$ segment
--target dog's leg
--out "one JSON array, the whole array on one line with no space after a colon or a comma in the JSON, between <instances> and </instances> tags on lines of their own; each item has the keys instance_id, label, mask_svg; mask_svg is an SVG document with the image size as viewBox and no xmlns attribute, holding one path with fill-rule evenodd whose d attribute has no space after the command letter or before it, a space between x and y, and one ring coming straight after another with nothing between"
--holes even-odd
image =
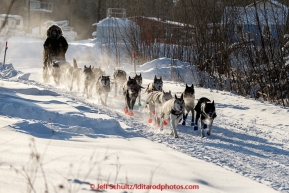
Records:
<instances>
[{"instance_id":1,"label":"dog's leg","mask_svg":"<svg viewBox=\"0 0 289 193\"><path fill-rule=\"evenodd\" d=\"M99 89L100 88L96 88L96 90L98 98L98 104L103 104L103 102L101 97L101 93Z\"/></svg>"},{"instance_id":2,"label":"dog's leg","mask_svg":"<svg viewBox=\"0 0 289 193\"><path fill-rule=\"evenodd\" d=\"M171 113L170 114L170 121L172 129L172 133L171 133L175 138L179 138L178 137L176 129L176 116Z\"/></svg>"},{"instance_id":3,"label":"dog's leg","mask_svg":"<svg viewBox=\"0 0 289 193\"><path fill-rule=\"evenodd\" d=\"M160 125L160 123L158 117L158 111L155 107L154 121L154 125L157 127L161 126Z\"/></svg>"},{"instance_id":4,"label":"dog's leg","mask_svg":"<svg viewBox=\"0 0 289 193\"><path fill-rule=\"evenodd\" d=\"M212 126L213 122L213 121L212 119L209 125L209 130L207 132L208 137L211 133Z\"/></svg>"},{"instance_id":5,"label":"dog's leg","mask_svg":"<svg viewBox=\"0 0 289 193\"><path fill-rule=\"evenodd\" d=\"M81 81L79 77L77 77L77 90L79 93L80 89L80 83Z\"/></svg>"},{"instance_id":6,"label":"dog's leg","mask_svg":"<svg viewBox=\"0 0 289 193\"><path fill-rule=\"evenodd\" d=\"M178 125L182 118L181 114L176 120L175 125L176 130L178 127Z\"/></svg>"},{"instance_id":7,"label":"dog's leg","mask_svg":"<svg viewBox=\"0 0 289 193\"><path fill-rule=\"evenodd\" d=\"M70 91L74 90L73 89L74 79L75 81L73 74L71 80L69 84L70 84L69 87Z\"/></svg>"},{"instance_id":8,"label":"dog's leg","mask_svg":"<svg viewBox=\"0 0 289 193\"><path fill-rule=\"evenodd\" d=\"M107 104L108 92L105 92L105 104L107 107Z\"/></svg>"},{"instance_id":9,"label":"dog's leg","mask_svg":"<svg viewBox=\"0 0 289 193\"><path fill-rule=\"evenodd\" d=\"M160 126L160 122L161 110L161 106L157 104L155 106L155 122L158 128Z\"/></svg>"},{"instance_id":10,"label":"dog's leg","mask_svg":"<svg viewBox=\"0 0 289 193\"><path fill-rule=\"evenodd\" d=\"M85 85L84 89L84 93L85 93L87 98L88 98L87 85Z\"/></svg>"},{"instance_id":11,"label":"dog's leg","mask_svg":"<svg viewBox=\"0 0 289 193\"><path fill-rule=\"evenodd\" d=\"M195 126L194 117L195 115L194 110L191 110L192 117L191 121L191 125L192 127Z\"/></svg>"},{"instance_id":12,"label":"dog's leg","mask_svg":"<svg viewBox=\"0 0 289 193\"><path fill-rule=\"evenodd\" d=\"M138 94L138 100L139 98L138 106L142 106L141 103L141 89Z\"/></svg>"},{"instance_id":13,"label":"dog's leg","mask_svg":"<svg viewBox=\"0 0 289 193\"><path fill-rule=\"evenodd\" d=\"M130 114L128 115L133 116L134 116L133 110L136 100L136 98L132 98L134 99L131 99L130 108L129 107L130 111Z\"/></svg>"},{"instance_id":14,"label":"dog's leg","mask_svg":"<svg viewBox=\"0 0 289 193\"><path fill-rule=\"evenodd\" d=\"M163 124L164 120L164 115L162 112L160 115L160 131L163 131L163 127L164 123Z\"/></svg>"},{"instance_id":15,"label":"dog's leg","mask_svg":"<svg viewBox=\"0 0 289 193\"><path fill-rule=\"evenodd\" d=\"M183 120L182 125L186 125L186 120L188 115L188 111L186 109L186 111L183 115Z\"/></svg>"},{"instance_id":16,"label":"dog's leg","mask_svg":"<svg viewBox=\"0 0 289 193\"><path fill-rule=\"evenodd\" d=\"M200 113L197 112L196 117L194 129L195 131L198 130L198 121L200 117Z\"/></svg>"},{"instance_id":17,"label":"dog's leg","mask_svg":"<svg viewBox=\"0 0 289 193\"><path fill-rule=\"evenodd\" d=\"M201 136L202 138L205 137L204 130L204 124L202 120L201 121Z\"/></svg>"},{"instance_id":18,"label":"dog's leg","mask_svg":"<svg viewBox=\"0 0 289 193\"><path fill-rule=\"evenodd\" d=\"M128 111L130 100L128 93L128 90L125 94L125 104L124 113L127 114L128 114L129 111Z\"/></svg>"},{"instance_id":19,"label":"dog's leg","mask_svg":"<svg viewBox=\"0 0 289 193\"><path fill-rule=\"evenodd\" d=\"M148 104L149 110L149 118L148 123L152 123L152 114L154 107L151 103Z\"/></svg>"},{"instance_id":20,"label":"dog's leg","mask_svg":"<svg viewBox=\"0 0 289 193\"><path fill-rule=\"evenodd\" d=\"M105 105L105 102L103 101L101 93L98 95L100 96L101 104L104 105Z\"/></svg>"},{"instance_id":21,"label":"dog's leg","mask_svg":"<svg viewBox=\"0 0 289 193\"><path fill-rule=\"evenodd\" d=\"M115 83L115 93L114 97L118 96L117 95L117 88L118 86L116 81Z\"/></svg>"},{"instance_id":22,"label":"dog's leg","mask_svg":"<svg viewBox=\"0 0 289 193\"><path fill-rule=\"evenodd\" d=\"M104 104L102 103L101 94L100 93L96 94L98 95L98 104Z\"/></svg>"}]
</instances>

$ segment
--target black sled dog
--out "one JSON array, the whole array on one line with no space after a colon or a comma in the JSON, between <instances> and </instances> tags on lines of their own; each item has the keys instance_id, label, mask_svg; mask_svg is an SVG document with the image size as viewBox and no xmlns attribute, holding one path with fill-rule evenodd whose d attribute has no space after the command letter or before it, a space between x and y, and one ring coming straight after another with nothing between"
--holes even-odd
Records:
<instances>
[{"instance_id":1,"label":"black sled dog","mask_svg":"<svg viewBox=\"0 0 289 193\"><path fill-rule=\"evenodd\" d=\"M197 105L195 106L196 116L195 125L197 126L199 118L201 118L201 136L205 138L204 129L206 129L208 124L209 127L209 129L207 132L208 137L211 133L211 132L213 121L217 116L216 113L214 101L212 102L207 98L203 97L199 99ZM195 127L196 129L194 130L199 130L197 129L199 128Z\"/></svg>"},{"instance_id":2,"label":"black sled dog","mask_svg":"<svg viewBox=\"0 0 289 193\"><path fill-rule=\"evenodd\" d=\"M134 116L133 109L137 98L142 87L139 85L137 83L135 78L131 78L129 75L129 79L124 83L123 88L123 94L125 101L125 106L124 110L125 114L127 114L131 116Z\"/></svg>"}]
</instances>

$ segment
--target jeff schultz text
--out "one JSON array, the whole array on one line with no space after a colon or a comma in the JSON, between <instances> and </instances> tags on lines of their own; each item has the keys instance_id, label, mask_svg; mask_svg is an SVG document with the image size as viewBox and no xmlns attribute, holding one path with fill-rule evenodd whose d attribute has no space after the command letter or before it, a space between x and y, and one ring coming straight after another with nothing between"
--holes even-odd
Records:
<instances>
[{"instance_id":1,"label":"jeff schultz text","mask_svg":"<svg viewBox=\"0 0 289 193\"><path fill-rule=\"evenodd\" d=\"M152 190L150 189L159 190L174 190L172 189L179 190L190 190L199 189L199 186L197 185L175 185L161 184L155 185L137 184L98 184L97 187L93 184L90 184L90 188L92 189L101 190L113 189L124 190Z\"/></svg>"}]
</instances>

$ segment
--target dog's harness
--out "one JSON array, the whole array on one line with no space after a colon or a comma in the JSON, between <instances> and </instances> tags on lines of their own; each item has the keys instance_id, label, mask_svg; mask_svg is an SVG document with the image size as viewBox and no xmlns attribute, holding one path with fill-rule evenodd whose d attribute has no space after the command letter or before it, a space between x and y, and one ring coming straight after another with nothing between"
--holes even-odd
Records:
<instances>
[{"instance_id":1,"label":"dog's harness","mask_svg":"<svg viewBox=\"0 0 289 193\"><path fill-rule=\"evenodd\" d=\"M205 109L205 105L204 102L201 106L201 114L206 118L212 118L214 117L210 117L207 113L205 113L204 107ZM212 114L213 116L215 114L215 110Z\"/></svg>"},{"instance_id":2,"label":"dog's harness","mask_svg":"<svg viewBox=\"0 0 289 193\"><path fill-rule=\"evenodd\" d=\"M183 113L183 111L177 111L173 109L171 109L171 114L178 116L176 117L179 118Z\"/></svg>"}]
</instances>

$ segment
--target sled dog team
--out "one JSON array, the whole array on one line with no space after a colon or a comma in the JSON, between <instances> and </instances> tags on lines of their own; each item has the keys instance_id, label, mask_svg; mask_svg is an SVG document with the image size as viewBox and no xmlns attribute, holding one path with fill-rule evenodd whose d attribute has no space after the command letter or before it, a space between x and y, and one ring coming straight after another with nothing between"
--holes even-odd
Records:
<instances>
[{"instance_id":1,"label":"sled dog team","mask_svg":"<svg viewBox=\"0 0 289 193\"><path fill-rule=\"evenodd\" d=\"M200 118L201 136L205 137L204 129L208 128L207 135L210 135L214 118L216 118L215 104L205 97L199 99L195 106L195 94L194 85L188 86L187 83L184 91L179 98L176 94L172 95L171 91L165 92L163 89L163 84L162 77L158 78L155 76L153 81L149 83L145 90L146 95L146 106L149 112L149 116L148 123L152 123L162 131L164 126L169 122L172 128L172 135L176 138L178 138L177 129L178 124L182 121L182 125L186 125L186 121L189 113L191 112L191 117L192 117L190 125L196 130L198 130L198 122ZM107 105L108 94L111 90L111 83L113 83L115 87L114 98L119 94L123 95L124 100L124 113L130 116L134 115L133 110L135 103L138 97L138 105L141 106L141 89L145 89L142 86L142 78L141 74L134 77L127 77L126 71L120 70L115 70L113 76L113 82L111 82L110 76L108 76L99 68L90 67L79 68L75 59L73 59L73 67L68 63L59 63L55 62L51 67L51 74L56 84L64 82L66 87L70 90L72 90L75 83L79 92L81 87L88 98L92 97L93 90L94 88L98 98L98 102L104 105ZM102 96L104 93L104 101ZM62 78L65 81L61 81Z\"/></svg>"},{"instance_id":2,"label":"sled dog team","mask_svg":"<svg viewBox=\"0 0 289 193\"><path fill-rule=\"evenodd\" d=\"M171 91L167 92L163 91L163 83L162 78L157 78L156 75L152 83L150 83L146 89L147 95L146 101L149 111L149 118L148 122L150 123L154 122L155 126L160 127L161 132L163 129L163 125L168 124L167 120L169 121L172 128L172 135L176 138L178 138L177 129L178 124L182 119L182 125L186 125L187 116L191 111L191 124L194 128L194 130L198 130L198 122L201 117L201 136L205 137L204 129L208 128L207 135L210 135L212 127L213 121L216 117L216 112L214 102L205 97L200 98L196 106L195 105L195 93L193 84L190 86L186 85L184 92L182 92L179 98L176 94L173 97ZM196 111L196 120L194 115L195 115L194 111Z\"/></svg>"}]
</instances>

